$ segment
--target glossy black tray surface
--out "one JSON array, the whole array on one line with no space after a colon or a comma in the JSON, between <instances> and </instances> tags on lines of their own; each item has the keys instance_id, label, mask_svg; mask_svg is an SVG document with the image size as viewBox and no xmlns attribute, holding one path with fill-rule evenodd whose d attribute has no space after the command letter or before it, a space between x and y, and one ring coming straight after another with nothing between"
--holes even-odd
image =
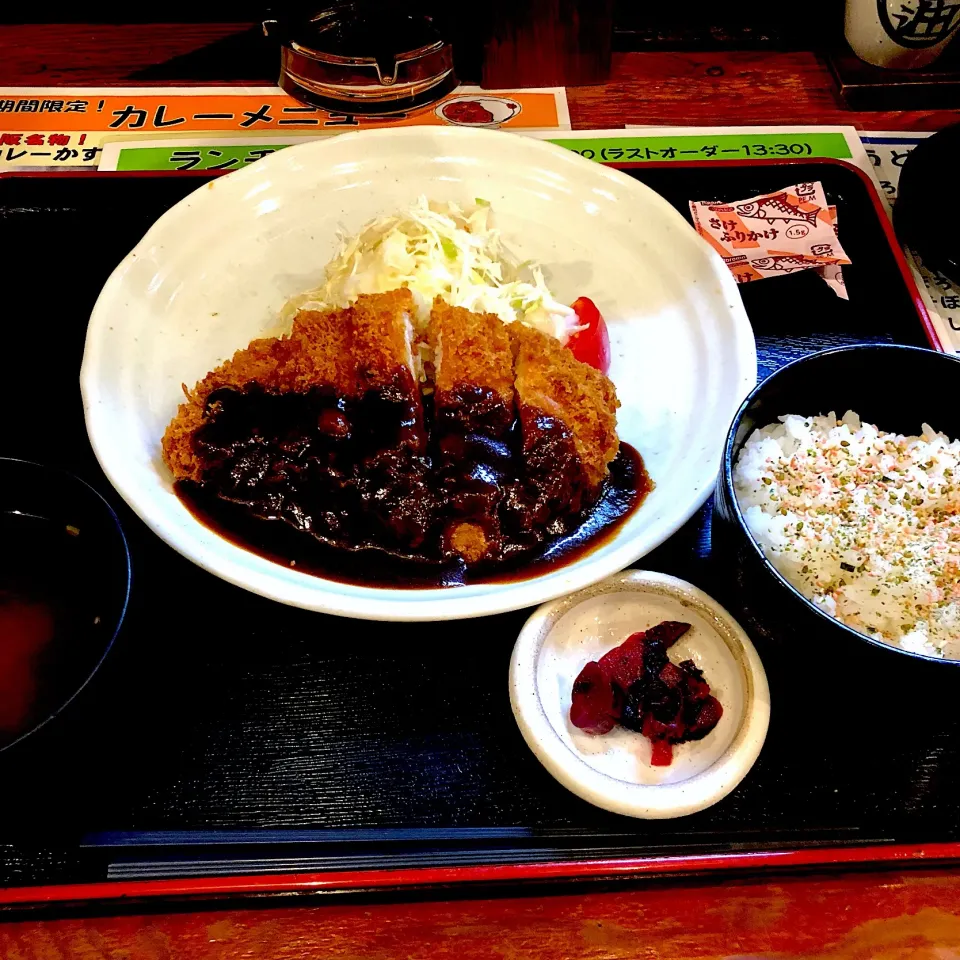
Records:
<instances>
[{"instance_id":1,"label":"glossy black tray surface","mask_svg":"<svg viewBox=\"0 0 960 960\"><path fill-rule=\"evenodd\" d=\"M146 530L105 481L86 438L77 379L88 315L103 281L159 214L205 181L198 177L73 176L0 178L0 227L4 240L4 417L0 453L67 466L108 498L123 522L132 551L133 589L125 626L101 672L60 720L0 759L0 886L186 875L543 861L828 845L949 840L959 833L960 757L949 746L959 722L950 714L917 738L890 724L861 738L825 734L809 701L817 666L767 637L756 637L772 686L772 721L762 757L740 787L710 810L676 821L636 821L601 812L559 787L528 751L511 716L506 667L525 612L457 623L387 624L340 620L275 604L230 586L187 562ZM831 345L869 341L926 344L923 328L867 187L855 171L833 163L811 163L749 167L647 168L631 171L685 212L690 199L738 200L805 180L820 180L838 207L842 242L855 263L846 270L850 301L839 300L811 271L740 288L757 335L762 377L792 358ZM709 547L710 505L640 565L687 578L737 608Z\"/></svg>"}]
</instances>

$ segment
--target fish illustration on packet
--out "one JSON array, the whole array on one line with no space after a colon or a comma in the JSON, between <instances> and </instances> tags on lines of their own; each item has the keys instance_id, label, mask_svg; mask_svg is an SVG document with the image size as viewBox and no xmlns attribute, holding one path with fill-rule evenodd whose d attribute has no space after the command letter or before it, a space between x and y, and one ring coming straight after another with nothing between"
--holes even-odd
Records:
<instances>
[{"instance_id":1,"label":"fish illustration on packet","mask_svg":"<svg viewBox=\"0 0 960 960\"><path fill-rule=\"evenodd\" d=\"M775 192L732 203L691 201L690 208L695 228L722 257L739 284L814 268L837 295L847 300L841 267L851 262L843 250L838 238L836 207L828 204L821 182L796 184Z\"/></svg>"}]
</instances>

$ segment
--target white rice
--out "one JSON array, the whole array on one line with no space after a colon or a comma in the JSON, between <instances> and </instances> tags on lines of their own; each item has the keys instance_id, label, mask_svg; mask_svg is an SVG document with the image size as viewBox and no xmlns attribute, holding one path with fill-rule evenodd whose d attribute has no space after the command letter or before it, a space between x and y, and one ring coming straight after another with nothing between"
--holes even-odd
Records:
<instances>
[{"instance_id":1,"label":"white rice","mask_svg":"<svg viewBox=\"0 0 960 960\"><path fill-rule=\"evenodd\" d=\"M823 417L783 416L778 424L753 431L742 449L733 473L736 495L750 530L776 568L810 600L852 628L903 649L943 658L960 659L960 443L924 425L918 438L883 432L848 411L840 421L833 413Z\"/></svg>"}]
</instances>

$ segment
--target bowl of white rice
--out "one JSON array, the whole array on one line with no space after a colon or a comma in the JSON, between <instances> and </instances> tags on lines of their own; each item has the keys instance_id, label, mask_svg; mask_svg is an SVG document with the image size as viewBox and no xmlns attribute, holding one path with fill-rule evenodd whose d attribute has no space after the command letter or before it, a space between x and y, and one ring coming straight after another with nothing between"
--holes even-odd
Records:
<instances>
[{"instance_id":1,"label":"bowl of white rice","mask_svg":"<svg viewBox=\"0 0 960 960\"><path fill-rule=\"evenodd\" d=\"M762 612L767 633L780 637L825 638L838 654L866 644L880 650L938 663L960 663L960 409L955 400L960 383L960 358L925 349L895 345L866 345L819 352L788 365L760 384L743 403L730 428L717 492L713 551L735 572L747 604Z\"/></svg>"}]
</instances>

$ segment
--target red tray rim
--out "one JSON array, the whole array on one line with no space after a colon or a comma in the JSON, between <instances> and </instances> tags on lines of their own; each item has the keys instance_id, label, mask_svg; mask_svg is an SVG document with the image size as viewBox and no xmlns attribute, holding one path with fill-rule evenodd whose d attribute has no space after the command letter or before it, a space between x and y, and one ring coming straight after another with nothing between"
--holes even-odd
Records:
<instances>
[{"instance_id":1,"label":"red tray rim","mask_svg":"<svg viewBox=\"0 0 960 960\"><path fill-rule=\"evenodd\" d=\"M509 885L550 881L619 880L721 874L733 871L788 871L805 868L889 869L960 861L960 842L907 845L834 846L806 849L670 856L452 867L267 874L127 881L115 881L0 888L0 909L80 903L257 895L399 891L470 885Z\"/></svg>"},{"instance_id":2,"label":"red tray rim","mask_svg":"<svg viewBox=\"0 0 960 960\"><path fill-rule=\"evenodd\" d=\"M389 891L483 884L505 885L550 881L609 880L686 875L841 867L887 869L910 864L960 862L960 842L918 844L829 845L812 848L691 855L633 857L541 863L298 873L237 874L217 877L98 882L0 888L0 908L149 899L194 898L295 893ZM859 166L837 158L753 158L746 160L720 160L604 163L620 170L645 169L787 166L826 163L853 171L864 184L931 348L945 352L873 181ZM213 171L103 171L68 169L61 171L0 171L0 179L13 177L46 178L210 177Z\"/></svg>"}]
</instances>

